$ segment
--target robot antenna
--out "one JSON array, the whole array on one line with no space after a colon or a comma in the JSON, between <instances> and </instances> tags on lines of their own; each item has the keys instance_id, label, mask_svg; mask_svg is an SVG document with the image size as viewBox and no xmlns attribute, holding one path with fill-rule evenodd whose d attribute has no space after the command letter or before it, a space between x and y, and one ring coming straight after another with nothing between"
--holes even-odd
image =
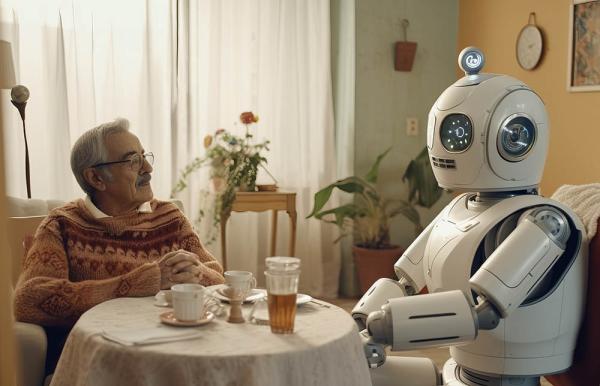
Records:
<instances>
[{"instance_id":1,"label":"robot antenna","mask_svg":"<svg viewBox=\"0 0 600 386\"><path fill-rule=\"evenodd\" d=\"M478 48L471 46L463 49L459 55L458 60L459 65L461 69L465 72L465 75L477 75L483 67L485 63L485 58L482 51Z\"/></svg>"}]
</instances>

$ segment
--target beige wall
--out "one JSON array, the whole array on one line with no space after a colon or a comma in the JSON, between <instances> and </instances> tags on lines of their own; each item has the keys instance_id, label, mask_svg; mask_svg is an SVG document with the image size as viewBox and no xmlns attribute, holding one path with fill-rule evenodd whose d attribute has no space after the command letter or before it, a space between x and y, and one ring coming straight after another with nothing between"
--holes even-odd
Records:
<instances>
[{"instance_id":1,"label":"beige wall","mask_svg":"<svg viewBox=\"0 0 600 386\"><path fill-rule=\"evenodd\" d=\"M549 195L561 184L579 184L600 181L600 161L596 155L600 155L600 92L571 93L566 90L568 47L569 13L570 0L460 0L459 7L458 53L462 48L471 45L481 48L486 56L485 72L504 73L522 80L540 94L546 104L550 116L551 132L550 149L541 186L543 195ZM522 27L527 24L529 12L535 12L537 21L543 32L545 40L545 52L541 63L534 71L525 71L518 66L515 56L515 44L516 38Z\"/></svg>"},{"instance_id":2,"label":"beige wall","mask_svg":"<svg viewBox=\"0 0 600 386\"><path fill-rule=\"evenodd\" d=\"M355 171L360 177L365 175L378 155L392 145L392 150L380 167L379 188L384 197L395 199L407 197L407 185L400 180L408 164L425 147L428 111L440 94L455 81L458 4L457 0L356 0L356 85L355 108ZM404 40L400 22L404 18L409 19L408 40L418 44L412 72L399 72L394 70L394 42ZM411 223L402 216L397 216L392 221L391 238L393 242L407 248L415 238L414 229ZM450 196L445 196L430 210L420 210L423 225L428 224L449 200ZM419 119L419 134L415 136L406 136L406 120L409 116Z\"/></svg>"},{"instance_id":3,"label":"beige wall","mask_svg":"<svg viewBox=\"0 0 600 386\"><path fill-rule=\"evenodd\" d=\"M355 114L354 149L354 170L357 175L364 177L378 155L392 145L392 150L380 167L379 188L384 197L395 199L407 197L407 186L400 180L408 164L426 144L427 116L430 108L441 92L456 80L455 72L458 11L458 0L355 0L356 34ZM405 18L409 20L408 40L418 43L413 69L409 72L394 71L394 42L404 40L400 21ZM343 249L340 291L343 296L359 295L355 283L353 261L349 249ZM414 229L410 222L401 216L396 216L391 223L391 241L404 247L408 247L415 238ZM446 194L431 210L419 209L424 225L428 224L451 198ZM407 117L415 117L419 119L420 133L416 136L406 136L406 121ZM333 0L332 5L332 14L339 10L339 2L348 0ZM334 33L334 51L337 38L335 34L338 21L334 16L332 29Z\"/></svg>"}]
</instances>

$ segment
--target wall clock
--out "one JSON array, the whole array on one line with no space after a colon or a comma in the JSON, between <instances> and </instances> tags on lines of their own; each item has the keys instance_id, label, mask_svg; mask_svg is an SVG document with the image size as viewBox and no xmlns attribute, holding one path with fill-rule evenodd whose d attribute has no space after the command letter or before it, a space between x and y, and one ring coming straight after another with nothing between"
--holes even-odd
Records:
<instances>
[{"instance_id":1,"label":"wall clock","mask_svg":"<svg viewBox=\"0 0 600 386\"><path fill-rule=\"evenodd\" d=\"M533 11L529 16L529 23L522 28L517 38L516 47L516 56L518 64L525 70L532 70L539 64L543 51L543 40L541 31L535 23L535 14Z\"/></svg>"}]
</instances>

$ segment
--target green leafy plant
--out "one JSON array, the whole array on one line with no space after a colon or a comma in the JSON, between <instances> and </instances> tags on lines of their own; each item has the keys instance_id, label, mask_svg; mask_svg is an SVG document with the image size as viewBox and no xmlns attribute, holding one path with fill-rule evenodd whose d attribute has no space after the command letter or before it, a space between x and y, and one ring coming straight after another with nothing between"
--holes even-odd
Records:
<instances>
[{"instance_id":1,"label":"green leafy plant","mask_svg":"<svg viewBox=\"0 0 600 386\"><path fill-rule=\"evenodd\" d=\"M442 194L442 189L438 186L429 162L427 148L423 149L417 157L410 162L403 176L402 180L408 183L408 199L389 199L383 198L377 189L377 183L380 163L391 150L391 147L377 157L374 164L364 178L352 176L336 181L317 192L314 197L314 204L313 209L307 218L312 217L338 226L342 232L340 238L349 235L354 235L354 244L361 247L375 249L384 249L392 247L390 243L390 219L401 214L414 224L416 235L423 230L419 213L416 209L416 205L428 208L438 201ZM330 198L334 189L338 189L354 196L353 202L330 209L323 209Z\"/></svg>"},{"instance_id":2,"label":"green leafy plant","mask_svg":"<svg viewBox=\"0 0 600 386\"><path fill-rule=\"evenodd\" d=\"M178 180L171 193L171 197L185 189L190 175L203 167L210 167L209 174L213 186L212 221L212 231L209 235L207 243L215 241L222 217L223 218L229 217L236 195L236 191L255 191L258 167L267 163L267 159L263 155L264 151L268 151L269 140L254 144L253 136L248 129L249 124L258 122L258 117L250 112L245 112L240 115L240 120L246 127L246 132L244 136L236 136L223 129L219 129L212 135L205 136L204 140L205 156L197 157L184 167ZM206 215L204 207L199 213L196 221L200 222ZM202 193L204 197L209 196L209 192L205 189Z\"/></svg>"}]
</instances>

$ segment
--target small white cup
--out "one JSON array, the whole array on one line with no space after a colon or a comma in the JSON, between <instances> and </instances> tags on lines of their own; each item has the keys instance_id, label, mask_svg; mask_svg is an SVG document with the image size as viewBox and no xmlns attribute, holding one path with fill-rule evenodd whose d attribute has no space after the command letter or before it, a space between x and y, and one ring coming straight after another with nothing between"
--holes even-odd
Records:
<instances>
[{"instance_id":1,"label":"small white cup","mask_svg":"<svg viewBox=\"0 0 600 386\"><path fill-rule=\"evenodd\" d=\"M226 271L224 274L225 282L229 290L227 296L233 299L238 299L242 300L249 295L252 289L256 287L256 279L251 272L247 271Z\"/></svg>"},{"instance_id":2,"label":"small white cup","mask_svg":"<svg viewBox=\"0 0 600 386\"><path fill-rule=\"evenodd\" d=\"M174 315L177 320L184 321L194 321L202 319L212 305L217 305L218 301L212 297L211 293L204 286L197 284L176 284L171 287L171 292Z\"/></svg>"},{"instance_id":3,"label":"small white cup","mask_svg":"<svg viewBox=\"0 0 600 386\"><path fill-rule=\"evenodd\" d=\"M155 303L156 303L161 306L171 306L172 304L172 297L171 290L160 290L155 296Z\"/></svg>"}]
</instances>

